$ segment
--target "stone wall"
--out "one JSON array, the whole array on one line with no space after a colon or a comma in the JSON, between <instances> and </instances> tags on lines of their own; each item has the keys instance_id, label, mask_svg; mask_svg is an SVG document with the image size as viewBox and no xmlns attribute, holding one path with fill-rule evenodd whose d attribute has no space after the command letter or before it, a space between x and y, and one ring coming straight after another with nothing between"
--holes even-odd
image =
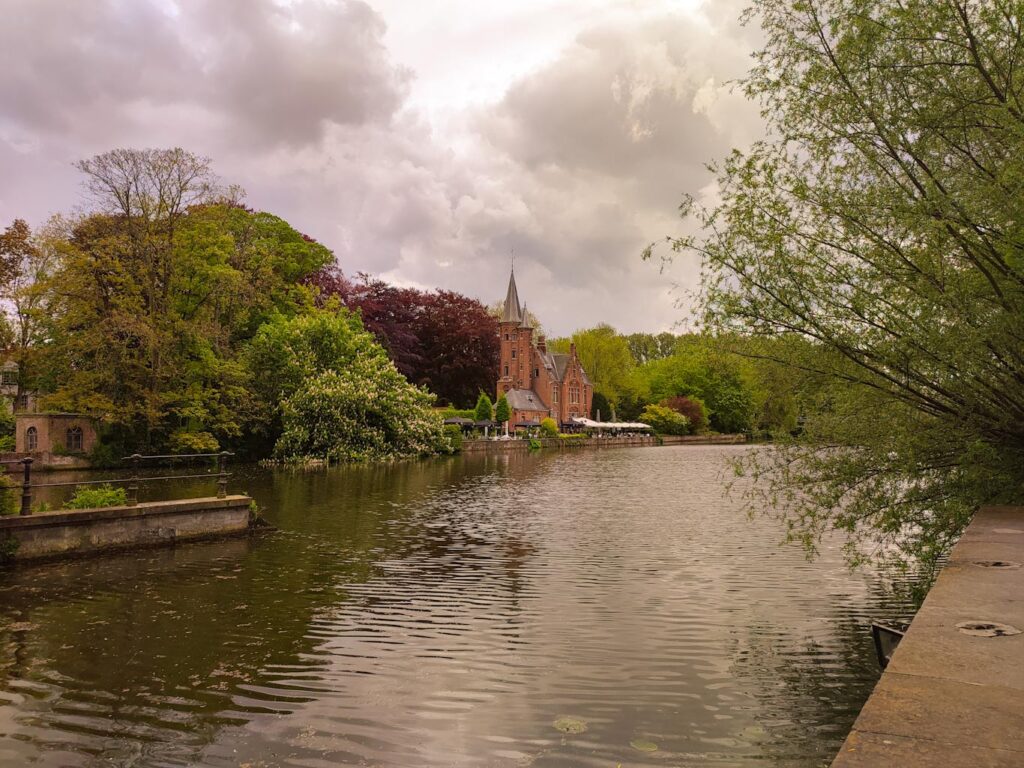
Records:
<instances>
[{"instance_id":1,"label":"stone wall","mask_svg":"<svg viewBox=\"0 0 1024 768\"><path fill-rule=\"evenodd\" d=\"M150 545L172 544L176 542L243 533L248 530L250 497L234 494L225 498L207 498L141 503L133 507L123 506L81 510L61 510L30 515L0 518L0 552L12 553L12 560L17 561L85 554ZM10 538L17 542L16 548L6 543Z\"/></svg>"}]
</instances>

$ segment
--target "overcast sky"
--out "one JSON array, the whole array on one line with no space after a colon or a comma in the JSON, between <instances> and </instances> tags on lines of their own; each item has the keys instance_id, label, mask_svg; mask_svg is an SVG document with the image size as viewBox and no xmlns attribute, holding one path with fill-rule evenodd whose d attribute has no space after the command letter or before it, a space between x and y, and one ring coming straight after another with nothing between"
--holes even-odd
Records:
<instances>
[{"instance_id":1,"label":"overcast sky","mask_svg":"<svg viewBox=\"0 0 1024 768\"><path fill-rule=\"evenodd\" d=\"M686 313L673 303L697 283L698 264L685 258L664 274L639 258L646 243L683 230L675 214L683 192L713 195L705 163L760 135L758 112L728 85L747 70L758 32L737 22L744 0L366 0L0 0L0 226L19 216L34 225L82 203L80 180L71 162L116 147L183 147L209 157L222 180L243 186L251 206L276 213L333 249L346 274L366 271L403 285L451 288L492 303L504 295L510 252L514 247L520 296L554 336L605 321L625 332L667 330Z\"/></svg>"}]
</instances>

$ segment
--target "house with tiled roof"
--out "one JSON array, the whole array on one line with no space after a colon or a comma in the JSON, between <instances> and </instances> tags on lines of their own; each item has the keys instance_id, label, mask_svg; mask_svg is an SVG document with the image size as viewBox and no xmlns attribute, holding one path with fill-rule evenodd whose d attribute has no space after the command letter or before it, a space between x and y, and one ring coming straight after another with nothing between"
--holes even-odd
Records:
<instances>
[{"instance_id":1,"label":"house with tiled roof","mask_svg":"<svg viewBox=\"0 0 1024 768\"><path fill-rule=\"evenodd\" d=\"M577 355L575 345L571 344L568 355L548 351L545 338L541 333L536 339L524 305L520 303L513 269L500 321L500 356L497 386L497 396L505 395L512 411L510 426L539 424L542 419L551 417L560 425L570 425L573 418L590 416L593 394L593 387Z\"/></svg>"}]
</instances>

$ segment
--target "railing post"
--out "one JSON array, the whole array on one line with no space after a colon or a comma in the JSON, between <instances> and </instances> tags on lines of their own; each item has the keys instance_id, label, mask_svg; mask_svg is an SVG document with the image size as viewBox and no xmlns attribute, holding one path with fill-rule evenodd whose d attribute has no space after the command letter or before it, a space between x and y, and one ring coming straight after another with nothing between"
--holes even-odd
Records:
<instances>
[{"instance_id":1,"label":"railing post","mask_svg":"<svg viewBox=\"0 0 1024 768\"><path fill-rule=\"evenodd\" d=\"M31 484L31 465L34 460L30 457L20 460L24 467L24 472L22 488L22 493L20 515L25 516L31 515L31 505L32 501Z\"/></svg>"},{"instance_id":2,"label":"railing post","mask_svg":"<svg viewBox=\"0 0 1024 768\"><path fill-rule=\"evenodd\" d=\"M139 465L142 458L141 454L135 453L130 458L133 469L133 473L128 486L127 493L127 502L128 506L136 506L138 503L139 479Z\"/></svg>"},{"instance_id":3,"label":"railing post","mask_svg":"<svg viewBox=\"0 0 1024 768\"><path fill-rule=\"evenodd\" d=\"M226 470L227 457L231 455L228 451L222 451L218 456L218 469L217 492L217 498L226 498L227 480L228 476Z\"/></svg>"}]
</instances>

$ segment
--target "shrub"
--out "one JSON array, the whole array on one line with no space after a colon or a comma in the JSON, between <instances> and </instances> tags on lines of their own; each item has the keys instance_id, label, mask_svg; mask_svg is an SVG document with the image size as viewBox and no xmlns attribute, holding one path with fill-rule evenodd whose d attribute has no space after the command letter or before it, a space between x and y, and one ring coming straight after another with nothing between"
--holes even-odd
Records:
<instances>
[{"instance_id":1,"label":"shrub","mask_svg":"<svg viewBox=\"0 0 1024 768\"><path fill-rule=\"evenodd\" d=\"M543 436L547 438L553 438L558 436L558 426L554 419L549 417L542 420L540 424L540 430Z\"/></svg>"},{"instance_id":2,"label":"shrub","mask_svg":"<svg viewBox=\"0 0 1024 768\"><path fill-rule=\"evenodd\" d=\"M5 435L0 435L0 453L15 451L16 447L14 435L3 434Z\"/></svg>"},{"instance_id":3,"label":"shrub","mask_svg":"<svg viewBox=\"0 0 1024 768\"><path fill-rule=\"evenodd\" d=\"M684 435L688 433L689 423L686 417L670 408L658 405L649 405L640 413L640 421L650 425L658 434L673 435Z\"/></svg>"},{"instance_id":4,"label":"shrub","mask_svg":"<svg viewBox=\"0 0 1024 768\"><path fill-rule=\"evenodd\" d=\"M511 417L511 410L506 395L502 394L499 398L495 408L495 421L500 424L508 421Z\"/></svg>"},{"instance_id":5,"label":"shrub","mask_svg":"<svg viewBox=\"0 0 1024 768\"><path fill-rule=\"evenodd\" d=\"M542 446L541 442L535 438L531 437L529 440L528 447L530 451L537 450L541 450Z\"/></svg>"},{"instance_id":6,"label":"shrub","mask_svg":"<svg viewBox=\"0 0 1024 768\"><path fill-rule=\"evenodd\" d=\"M12 477L5 472L0 472L0 515L9 515L14 514L20 509L20 501L19 494L15 491L21 486Z\"/></svg>"},{"instance_id":7,"label":"shrub","mask_svg":"<svg viewBox=\"0 0 1024 768\"><path fill-rule=\"evenodd\" d=\"M477 421L490 421L493 416L493 408L491 400L485 393L481 392L476 404L473 418Z\"/></svg>"},{"instance_id":8,"label":"shrub","mask_svg":"<svg viewBox=\"0 0 1024 768\"><path fill-rule=\"evenodd\" d=\"M475 419L475 409L460 409L449 407L440 410L441 419L458 418Z\"/></svg>"},{"instance_id":9,"label":"shrub","mask_svg":"<svg viewBox=\"0 0 1024 768\"><path fill-rule=\"evenodd\" d=\"M177 430L170 437L168 445L171 452L184 454L195 453L214 453L220 450L219 441L210 432L192 432L184 430Z\"/></svg>"},{"instance_id":10,"label":"shrub","mask_svg":"<svg viewBox=\"0 0 1024 768\"><path fill-rule=\"evenodd\" d=\"M77 487L73 497L65 503L64 508L69 509L85 509L126 505L127 501L126 490L122 487L116 488L108 484L94 487Z\"/></svg>"},{"instance_id":11,"label":"shrub","mask_svg":"<svg viewBox=\"0 0 1024 768\"><path fill-rule=\"evenodd\" d=\"M561 433L557 436L560 440L571 441L582 441L587 439L588 435L584 433Z\"/></svg>"},{"instance_id":12,"label":"shrub","mask_svg":"<svg viewBox=\"0 0 1024 768\"><path fill-rule=\"evenodd\" d=\"M659 405L670 408L686 417L689 422L691 433L701 433L706 430L708 421L708 411L703 401L694 396L678 396L664 399Z\"/></svg>"},{"instance_id":13,"label":"shrub","mask_svg":"<svg viewBox=\"0 0 1024 768\"><path fill-rule=\"evenodd\" d=\"M449 453L455 454L461 452L463 437L461 428L457 425L450 424L444 426L444 435L448 443Z\"/></svg>"}]
</instances>

